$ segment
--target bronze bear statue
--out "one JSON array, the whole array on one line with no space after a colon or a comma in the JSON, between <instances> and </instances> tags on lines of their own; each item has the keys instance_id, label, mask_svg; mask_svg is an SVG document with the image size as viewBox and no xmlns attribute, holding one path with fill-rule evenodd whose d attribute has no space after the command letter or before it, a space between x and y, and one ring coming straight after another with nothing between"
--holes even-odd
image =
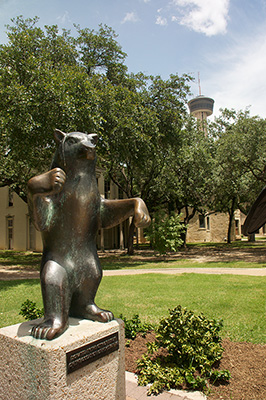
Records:
<instances>
[{"instance_id":1,"label":"bronze bear statue","mask_svg":"<svg viewBox=\"0 0 266 400\"><path fill-rule=\"evenodd\" d=\"M37 230L42 231L43 251L40 274L44 311L44 321L33 327L31 334L36 338L50 340L61 335L67 329L69 322L69 316L103 322L111 321L114 317L111 311L100 309L95 303L95 296L102 277L102 271L96 248L96 236L100 228L110 228L133 216L137 227L147 227L150 222L150 217L145 203L139 198L116 200L102 199L99 193L95 172L97 135L78 132L65 133L56 129L54 135L57 146L50 171L31 178L28 183L28 201L31 218Z\"/></svg>"}]
</instances>

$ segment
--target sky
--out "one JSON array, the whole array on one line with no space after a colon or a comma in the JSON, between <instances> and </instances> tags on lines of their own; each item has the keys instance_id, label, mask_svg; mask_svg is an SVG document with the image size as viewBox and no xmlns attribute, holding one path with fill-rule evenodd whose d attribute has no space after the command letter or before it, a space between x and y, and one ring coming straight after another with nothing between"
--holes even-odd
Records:
<instances>
[{"instance_id":1,"label":"sky","mask_svg":"<svg viewBox=\"0 0 266 400\"><path fill-rule=\"evenodd\" d=\"M159 75L165 80L172 74L190 74L196 79L191 85L192 98L201 94L214 99L214 116L219 116L221 108L240 110L249 109L251 114L266 118L266 0L70 0L0 0L0 43L7 43L6 25L11 24L11 19L19 15L25 18L39 16L39 26L56 25L60 28L70 29L75 36L74 24L79 24L81 28L97 29L101 23L113 28L118 36L117 40L127 55L126 62L129 72L142 72L149 75Z\"/></svg>"}]
</instances>

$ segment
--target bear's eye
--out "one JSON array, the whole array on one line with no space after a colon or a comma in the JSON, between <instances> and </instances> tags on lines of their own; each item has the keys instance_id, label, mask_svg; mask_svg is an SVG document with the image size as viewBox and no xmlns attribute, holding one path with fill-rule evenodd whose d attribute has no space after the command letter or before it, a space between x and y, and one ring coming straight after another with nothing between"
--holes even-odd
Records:
<instances>
[{"instance_id":1,"label":"bear's eye","mask_svg":"<svg viewBox=\"0 0 266 400\"><path fill-rule=\"evenodd\" d=\"M67 142L69 145L73 145L78 141L74 138L69 138L67 141Z\"/></svg>"}]
</instances>

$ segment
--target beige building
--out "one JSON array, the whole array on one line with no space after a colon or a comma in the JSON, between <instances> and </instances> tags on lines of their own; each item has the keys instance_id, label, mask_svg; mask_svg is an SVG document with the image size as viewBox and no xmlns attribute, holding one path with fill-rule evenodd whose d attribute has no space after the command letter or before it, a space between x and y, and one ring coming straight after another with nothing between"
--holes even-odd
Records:
<instances>
[{"instance_id":1,"label":"beige building","mask_svg":"<svg viewBox=\"0 0 266 400\"><path fill-rule=\"evenodd\" d=\"M0 249L11 249L19 251L24 251L28 250L33 251L42 251L42 244L41 233L35 229L29 218L28 207L26 203L14 192L7 186L3 187L0 187ZM125 222L116 227L109 229L99 231L97 241L97 247L100 249L123 248L127 245L127 239L128 221ZM102 197L106 198L115 199L121 197L119 194L118 187L111 182L104 179L103 170L97 167L96 174L99 190Z\"/></svg>"},{"instance_id":2,"label":"beige building","mask_svg":"<svg viewBox=\"0 0 266 400\"><path fill-rule=\"evenodd\" d=\"M211 212L204 215L196 213L190 222L188 227L187 234L187 242L193 243L206 242L225 242L227 239L227 235L229 218L228 214L222 213L211 213ZM232 231L231 233L233 241L241 238L241 234L240 230L237 230L237 226L240 227L241 223L237 216L233 222Z\"/></svg>"},{"instance_id":3,"label":"beige building","mask_svg":"<svg viewBox=\"0 0 266 400\"><path fill-rule=\"evenodd\" d=\"M0 248L3 249L28 250L40 250L42 247L42 242L40 233L36 231L29 218L27 205L17 194L12 191L9 187L5 186L0 188Z\"/></svg>"}]
</instances>

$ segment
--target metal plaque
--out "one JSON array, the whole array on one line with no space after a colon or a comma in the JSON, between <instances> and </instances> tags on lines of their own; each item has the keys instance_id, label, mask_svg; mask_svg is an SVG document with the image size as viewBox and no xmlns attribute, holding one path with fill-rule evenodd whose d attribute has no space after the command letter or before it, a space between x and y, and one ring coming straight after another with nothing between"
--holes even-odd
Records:
<instances>
[{"instance_id":1,"label":"metal plaque","mask_svg":"<svg viewBox=\"0 0 266 400\"><path fill-rule=\"evenodd\" d=\"M112 334L83 346L73 350L66 353L67 371L68 374L76 370L81 368L86 365L99 359L119 349L119 343L118 332Z\"/></svg>"}]
</instances>

